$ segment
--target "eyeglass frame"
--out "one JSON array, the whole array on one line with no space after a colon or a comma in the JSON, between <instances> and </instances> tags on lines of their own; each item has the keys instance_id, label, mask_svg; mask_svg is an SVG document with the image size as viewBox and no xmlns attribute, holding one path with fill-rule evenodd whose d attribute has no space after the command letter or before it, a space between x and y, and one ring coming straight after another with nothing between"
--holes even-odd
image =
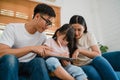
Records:
<instances>
[{"instance_id":1,"label":"eyeglass frame","mask_svg":"<svg viewBox=\"0 0 120 80\"><path fill-rule=\"evenodd\" d=\"M52 25L52 22L50 20L46 19L41 15L39 16L46 22L47 26L50 25Z\"/></svg>"}]
</instances>

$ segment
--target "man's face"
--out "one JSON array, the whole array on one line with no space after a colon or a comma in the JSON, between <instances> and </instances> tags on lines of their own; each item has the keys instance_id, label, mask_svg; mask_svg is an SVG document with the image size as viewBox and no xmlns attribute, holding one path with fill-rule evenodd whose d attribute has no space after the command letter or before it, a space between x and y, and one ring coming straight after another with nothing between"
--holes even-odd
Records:
<instances>
[{"instance_id":1,"label":"man's face","mask_svg":"<svg viewBox=\"0 0 120 80\"><path fill-rule=\"evenodd\" d=\"M37 31L42 32L49 28L50 27L52 27L52 22L54 18L55 17L50 17L47 15L40 15L39 13L37 20L37 26L36 27Z\"/></svg>"}]
</instances>

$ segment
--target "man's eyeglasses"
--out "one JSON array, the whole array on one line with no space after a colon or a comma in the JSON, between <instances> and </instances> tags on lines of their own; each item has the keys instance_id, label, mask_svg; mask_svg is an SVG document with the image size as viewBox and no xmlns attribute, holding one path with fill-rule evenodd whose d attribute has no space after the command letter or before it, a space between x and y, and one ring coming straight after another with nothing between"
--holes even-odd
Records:
<instances>
[{"instance_id":1,"label":"man's eyeglasses","mask_svg":"<svg viewBox=\"0 0 120 80\"><path fill-rule=\"evenodd\" d=\"M46 19L42 16L40 15L41 18L46 22L47 26L50 25L52 25L52 22L51 21Z\"/></svg>"}]
</instances>

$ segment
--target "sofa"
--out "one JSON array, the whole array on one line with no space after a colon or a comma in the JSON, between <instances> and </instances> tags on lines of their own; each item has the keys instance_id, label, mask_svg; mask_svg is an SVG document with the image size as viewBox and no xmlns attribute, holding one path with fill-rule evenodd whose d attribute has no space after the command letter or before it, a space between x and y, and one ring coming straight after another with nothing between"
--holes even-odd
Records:
<instances>
[{"instance_id":1,"label":"sofa","mask_svg":"<svg viewBox=\"0 0 120 80\"><path fill-rule=\"evenodd\" d=\"M84 70L88 77L88 80L120 80L120 51L112 51L114 52L110 52L102 53L102 56L98 56L93 59L92 63L88 65L82 66L83 71ZM60 79L53 78L50 80L58 80Z\"/></svg>"},{"instance_id":2,"label":"sofa","mask_svg":"<svg viewBox=\"0 0 120 80\"><path fill-rule=\"evenodd\" d=\"M106 59L107 59L107 60L111 65L117 75L118 79L119 80L120 80L120 51L115 51L113 52L108 52L103 54L102 56Z\"/></svg>"},{"instance_id":3,"label":"sofa","mask_svg":"<svg viewBox=\"0 0 120 80\"><path fill-rule=\"evenodd\" d=\"M92 63L88 65L82 66L83 71L84 70L88 77L88 80L120 80L120 51L114 51L112 52L107 52L102 54L102 56L98 56L93 59ZM55 77L50 77L50 80L61 80ZM26 77L22 76L21 76L19 80L27 80Z\"/></svg>"},{"instance_id":4,"label":"sofa","mask_svg":"<svg viewBox=\"0 0 120 80\"><path fill-rule=\"evenodd\" d=\"M83 69L87 75L89 80L120 80L120 51L115 51L113 52L107 52L102 54L102 57L99 56L95 57L90 65L82 66Z\"/></svg>"}]
</instances>

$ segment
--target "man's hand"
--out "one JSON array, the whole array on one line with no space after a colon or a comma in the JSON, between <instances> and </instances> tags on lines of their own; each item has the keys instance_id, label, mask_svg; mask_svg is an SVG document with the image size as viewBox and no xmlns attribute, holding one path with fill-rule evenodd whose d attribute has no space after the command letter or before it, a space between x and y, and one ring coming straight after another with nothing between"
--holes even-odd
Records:
<instances>
[{"instance_id":1,"label":"man's hand","mask_svg":"<svg viewBox=\"0 0 120 80\"><path fill-rule=\"evenodd\" d=\"M31 48L33 52L34 52L43 57L49 56L48 55L52 50L52 49L46 46L42 45L38 46L34 46Z\"/></svg>"}]
</instances>

